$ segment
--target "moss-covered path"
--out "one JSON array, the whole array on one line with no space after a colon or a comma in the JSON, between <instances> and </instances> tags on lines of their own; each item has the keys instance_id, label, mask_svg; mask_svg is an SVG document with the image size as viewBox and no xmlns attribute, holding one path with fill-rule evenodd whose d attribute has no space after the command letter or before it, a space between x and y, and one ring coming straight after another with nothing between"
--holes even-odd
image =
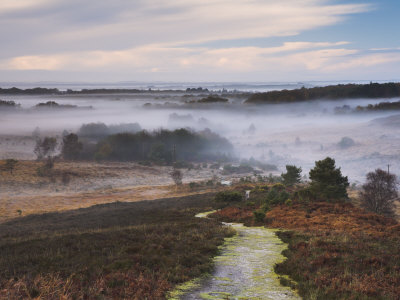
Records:
<instances>
[{"instance_id":1,"label":"moss-covered path","mask_svg":"<svg viewBox=\"0 0 400 300\"><path fill-rule=\"evenodd\" d=\"M227 239L222 248L221 254L215 258L215 267L212 275L200 280L193 282L181 287L180 294L178 289L175 299L182 299L186 300L193 299L300 299L290 288L279 285L279 280L273 269L274 265L285 258L280 253L287 247L276 236L273 230L260 227L246 227L240 224L227 224L235 228L238 234L231 238Z\"/></svg>"}]
</instances>

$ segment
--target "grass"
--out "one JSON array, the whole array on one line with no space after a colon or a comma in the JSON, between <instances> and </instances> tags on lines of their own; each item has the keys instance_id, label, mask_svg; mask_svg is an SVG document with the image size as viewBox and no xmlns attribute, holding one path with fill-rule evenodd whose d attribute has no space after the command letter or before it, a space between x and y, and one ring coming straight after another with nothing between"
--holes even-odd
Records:
<instances>
[{"instance_id":1,"label":"grass","mask_svg":"<svg viewBox=\"0 0 400 300\"><path fill-rule=\"evenodd\" d=\"M400 226L396 220L370 213L350 203L305 202L301 203L295 201L290 205L279 205L266 212L263 225L283 230L277 233L284 242L290 244L283 254L288 258L283 262L276 265L275 270L281 276L281 284L296 288L301 296L306 299L400 299ZM259 206L242 204L225 208L212 215L218 220L230 222L242 222L250 226L261 224L256 222L253 212ZM256 204L261 196L257 195L252 199Z\"/></svg>"},{"instance_id":2,"label":"grass","mask_svg":"<svg viewBox=\"0 0 400 300\"><path fill-rule=\"evenodd\" d=\"M232 231L222 226L215 220L195 218L196 213L216 208L213 198L214 194L207 194L177 198L129 203L114 203L59 213L52 213L23 217L0 224L0 298L9 299L28 298L63 299L108 299L112 298L143 299L160 299L177 284L190 280L212 269L212 257L216 255L225 237L232 235Z\"/></svg>"},{"instance_id":3,"label":"grass","mask_svg":"<svg viewBox=\"0 0 400 300\"><path fill-rule=\"evenodd\" d=\"M21 216L38 213L45 213L55 211L62 211L87 207L95 205L119 201L124 202L159 199L169 197L177 197L213 191L222 187L208 186L204 182L196 181L196 188L191 188L186 184L176 188L169 174L170 168L166 167L148 167L132 163L118 163L72 162L56 161L52 176L41 177L36 173L37 168L43 165L43 162L20 160L12 173L2 170L5 162L0 160L0 223ZM196 175L195 172L201 173L196 180L207 177L211 170L205 169L200 171L186 171L184 178ZM63 184L62 179L64 174L68 174L69 182Z\"/></svg>"}]
</instances>

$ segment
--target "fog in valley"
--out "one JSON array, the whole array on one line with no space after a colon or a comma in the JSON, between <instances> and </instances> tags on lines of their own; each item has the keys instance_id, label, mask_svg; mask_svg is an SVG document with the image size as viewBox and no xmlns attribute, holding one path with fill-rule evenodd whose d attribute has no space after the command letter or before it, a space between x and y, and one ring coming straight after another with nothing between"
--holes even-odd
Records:
<instances>
[{"instance_id":1,"label":"fog in valley","mask_svg":"<svg viewBox=\"0 0 400 300\"><path fill-rule=\"evenodd\" d=\"M190 128L196 131L208 129L226 138L233 144L235 156L238 163L242 159L254 158L263 162L278 165L277 175L284 171L285 164L294 164L303 167L303 175L308 173L315 161L330 156L336 159L337 164L353 183L364 182L365 174L377 168L386 169L389 163L391 172L400 175L399 160L400 136L397 117L390 117L396 115L396 111L370 112L358 112L354 111L357 106L364 106L390 100L385 99L325 100L288 104L251 105L243 103L248 97L248 92L219 92L219 96L230 100L225 103L196 103L196 101L215 93L174 91L145 91L140 93L128 94L116 94L33 96L0 96L2 100L13 101L21 106L14 108L0 108L0 158L34 159L33 149L35 144L32 134L36 128L40 129L40 136L58 136L60 140L63 131L78 132L82 124L101 122L109 126L127 123L138 123L143 130ZM40 103L44 103L54 100L61 107L36 107Z\"/></svg>"}]
</instances>

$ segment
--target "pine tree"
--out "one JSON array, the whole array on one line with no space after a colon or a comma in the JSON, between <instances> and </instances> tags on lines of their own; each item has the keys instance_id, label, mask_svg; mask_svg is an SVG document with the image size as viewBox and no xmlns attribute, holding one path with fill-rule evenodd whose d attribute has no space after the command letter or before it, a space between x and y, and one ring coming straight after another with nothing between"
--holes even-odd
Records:
<instances>
[{"instance_id":1,"label":"pine tree","mask_svg":"<svg viewBox=\"0 0 400 300\"><path fill-rule=\"evenodd\" d=\"M302 170L300 166L299 168L294 165L286 165L286 171L288 172L281 174L281 175L283 179L283 183L288 186L291 186L295 184L300 182L301 178L301 174Z\"/></svg>"},{"instance_id":2,"label":"pine tree","mask_svg":"<svg viewBox=\"0 0 400 300\"><path fill-rule=\"evenodd\" d=\"M312 192L321 200L331 202L343 200L348 198L346 189L349 185L348 178L343 176L342 175L340 168L336 168L334 159L328 157L323 160L316 161L315 166L309 173L311 181L310 187Z\"/></svg>"}]
</instances>

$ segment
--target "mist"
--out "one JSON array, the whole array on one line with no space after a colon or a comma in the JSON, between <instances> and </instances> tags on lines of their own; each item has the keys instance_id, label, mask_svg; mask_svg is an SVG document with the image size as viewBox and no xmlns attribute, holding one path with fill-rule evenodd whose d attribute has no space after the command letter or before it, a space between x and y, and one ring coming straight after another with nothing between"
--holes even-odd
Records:
<instances>
[{"instance_id":1,"label":"mist","mask_svg":"<svg viewBox=\"0 0 400 300\"><path fill-rule=\"evenodd\" d=\"M76 132L84 124L101 122L109 126L125 123L138 123L143 130L190 128L197 131L208 129L226 138L234 145L235 155L238 159L248 159L252 157L258 160L277 165L280 173L286 164L294 164L303 167L303 174L307 174L315 161L329 156L335 158L344 175L348 176L351 182L363 182L365 174L377 168L386 168L389 163L391 172L399 174L400 170L398 166L400 139L400 135L394 127L378 120L396 115L395 111L364 112L358 113L351 111L357 107L387 101L387 99L325 100L286 104L249 105L243 103L246 99L246 93L224 93L219 96L229 99L229 103L196 104L192 103L208 95L182 92L153 92L149 93L125 94L30 96L2 96L1 100L14 101L21 106L14 109L0 109L1 158L9 158L12 154L15 158L26 159L33 159L32 150L34 146L32 132L38 127L42 135L61 136L63 131ZM75 106L68 108L37 108L36 104L54 101L61 105ZM338 114L335 108L348 105L351 112ZM340 141L345 137L352 139L351 145L341 145ZM12 136L19 137L13 140Z\"/></svg>"}]
</instances>

